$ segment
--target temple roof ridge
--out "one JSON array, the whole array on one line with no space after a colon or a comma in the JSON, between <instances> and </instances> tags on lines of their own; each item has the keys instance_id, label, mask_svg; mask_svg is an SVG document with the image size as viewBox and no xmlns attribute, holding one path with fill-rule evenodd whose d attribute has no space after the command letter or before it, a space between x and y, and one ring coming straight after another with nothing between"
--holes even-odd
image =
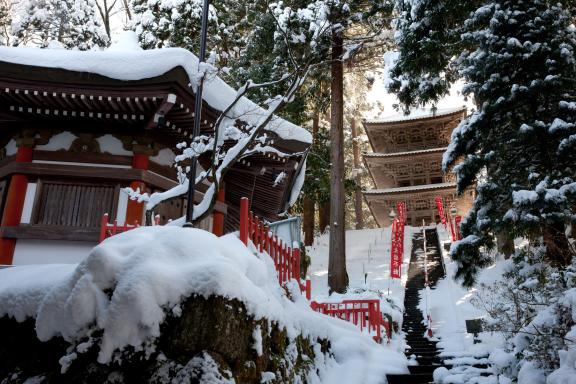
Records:
<instances>
[{"instance_id":1,"label":"temple roof ridge","mask_svg":"<svg viewBox=\"0 0 576 384\"><path fill-rule=\"evenodd\" d=\"M368 190L364 191L364 194L372 194L372 195L393 193L406 192L427 190L432 189L455 188L457 184L454 182L444 182L446 183L428 184L413 186L400 187L381 189L376 189Z\"/></svg>"},{"instance_id":2,"label":"temple roof ridge","mask_svg":"<svg viewBox=\"0 0 576 384\"><path fill-rule=\"evenodd\" d=\"M364 152L362 156L375 158L382 157L391 157L411 155L422 154L428 153L441 152L445 151L448 147L436 147L438 148L433 148L418 150L409 151L395 152L385 153L369 152L371 153Z\"/></svg>"},{"instance_id":3,"label":"temple roof ridge","mask_svg":"<svg viewBox=\"0 0 576 384\"><path fill-rule=\"evenodd\" d=\"M460 107L445 108L433 110L422 109L418 109L413 111L409 115L403 114L397 114L381 118L369 119L364 119L364 123L372 124L385 123L396 123L400 122L418 120L425 119L436 118L458 113L464 112L467 108L466 106L458 106Z\"/></svg>"}]
</instances>

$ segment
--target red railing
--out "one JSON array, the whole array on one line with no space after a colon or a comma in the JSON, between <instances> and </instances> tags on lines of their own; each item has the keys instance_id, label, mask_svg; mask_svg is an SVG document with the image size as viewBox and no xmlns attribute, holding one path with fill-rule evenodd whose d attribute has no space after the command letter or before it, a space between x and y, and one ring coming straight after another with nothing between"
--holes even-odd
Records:
<instances>
[{"instance_id":1,"label":"red railing","mask_svg":"<svg viewBox=\"0 0 576 384\"><path fill-rule=\"evenodd\" d=\"M300 248L292 248L270 232L268 226L249 210L249 200L246 198L241 198L240 203L240 239L246 246L249 240L257 247L260 252L266 252L273 260L278 276L279 283L283 284L294 278L299 284L301 291L305 293L307 299L310 300L311 296L311 289L310 280L306 280L303 284L300 278Z\"/></svg>"},{"instance_id":2,"label":"red railing","mask_svg":"<svg viewBox=\"0 0 576 384\"><path fill-rule=\"evenodd\" d=\"M101 223L101 229L100 233L99 242L101 242L108 238L117 234L131 230L141 226L137 223L133 225L125 223L122 225L118 225L117 220L114 220L110 225L108 213L107 213L102 216ZM154 225L160 225L160 216L157 215L154 219Z\"/></svg>"},{"instance_id":3,"label":"red railing","mask_svg":"<svg viewBox=\"0 0 576 384\"><path fill-rule=\"evenodd\" d=\"M403 259L404 243L404 230L406 219L406 206L404 202L398 202L396 207L398 212L397 216L392 223L391 242L390 269L391 267L390 274L391 278L401 278L401 267Z\"/></svg>"},{"instance_id":4,"label":"red railing","mask_svg":"<svg viewBox=\"0 0 576 384\"><path fill-rule=\"evenodd\" d=\"M380 310L380 301L376 299L370 300L347 300L337 303L325 303L311 302L311 308L315 311L350 322L359 327L362 332L367 332L379 343L382 339L382 329L383 327L388 341L390 338L390 325L388 321L384 319Z\"/></svg>"}]
</instances>

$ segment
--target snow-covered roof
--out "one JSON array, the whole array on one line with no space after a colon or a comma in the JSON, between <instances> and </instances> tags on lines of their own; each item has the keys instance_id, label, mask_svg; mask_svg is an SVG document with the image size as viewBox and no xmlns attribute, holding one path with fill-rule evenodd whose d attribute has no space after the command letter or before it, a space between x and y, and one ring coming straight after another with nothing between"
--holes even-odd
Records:
<instances>
[{"instance_id":1,"label":"snow-covered roof","mask_svg":"<svg viewBox=\"0 0 576 384\"><path fill-rule=\"evenodd\" d=\"M409 115L401 114L397 114L382 118L374 119L367 119L363 121L369 124L388 123L392 123L416 120L422 119L433 118L450 115L453 114L460 113L466 110L466 106L459 106L461 107L453 108L437 109L434 111L430 109L418 109L412 110Z\"/></svg>"},{"instance_id":2,"label":"snow-covered roof","mask_svg":"<svg viewBox=\"0 0 576 384\"><path fill-rule=\"evenodd\" d=\"M370 158L381 158L402 156L409 155L421 154L425 153L444 152L448 147L438 147L440 148L435 148L420 150L410 151L391 153L363 153L363 156Z\"/></svg>"},{"instance_id":3,"label":"snow-covered roof","mask_svg":"<svg viewBox=\"0 0 576 384\"><path fill-rule=\"evenodd\" d=\"M401 187L382 189L378 189L368 190L363 193L366 195L379 195L406 192L415 192L425 190L441 189L450 188L456 188L456 183L452 182L446 182L448 183L429 184L414 186Z\"/></svg>"},{"instance_id":4,"label":"snow-covered roof","mask_svg":"<svg viewBox=\"0 0 576 384\"><path fill-rule=\"evenodd\" d=\"M135 35L126 34L124 40L106 50L98 51L80 51L60 49L45 49L25 47L0 47L0 61L16 64L31 66L52 68L96 74L117 80L130 81L140 80L160 76L177 67L183 67L193 85L197 81L198 71L198 58L190 52L181 48L170 48L143 50L138 46ZM203 99L212 107L222 112L237 97L237 91L227 84L217 76L209 76L204 83ZM279 117L275 117L267 126L267 130L276 133L282 139L311 143L312 137L308 131ZM229 114L231 119L239 119L255 125L265 117L267 111L247 98L243 97L233 111Z\"/></svg>"}]
</instances>

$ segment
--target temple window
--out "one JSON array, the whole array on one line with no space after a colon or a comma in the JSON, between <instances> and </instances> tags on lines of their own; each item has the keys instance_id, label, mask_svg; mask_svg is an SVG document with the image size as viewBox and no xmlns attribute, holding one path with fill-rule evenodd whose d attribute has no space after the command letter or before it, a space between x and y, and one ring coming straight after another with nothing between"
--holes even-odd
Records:
<instances>
[{"instance_id":1,"label":"temple window","mask_svg":"<svg viewBox=\"0 0 576 384\"><path fill-rule=\"evenodd\" d=\"M115 217L116 204L118 200L119 187L116 185L99 183L97 184L49 180L51 181L39 181L38 186L39 190L35 206L33 223L42 225L96 228L100 226L102 215L108 213Z\"/></svg>"}]
</instances>

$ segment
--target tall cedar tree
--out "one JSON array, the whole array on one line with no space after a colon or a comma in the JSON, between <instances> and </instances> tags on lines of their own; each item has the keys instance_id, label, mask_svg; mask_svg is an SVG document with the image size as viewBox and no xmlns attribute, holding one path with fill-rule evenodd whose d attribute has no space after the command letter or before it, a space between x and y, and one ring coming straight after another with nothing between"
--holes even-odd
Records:
<instances>
[{"instance_id":1,"label":"tall cedar tree","mask_svg":"<svg viewBox=\"0 0 576 384\"><path fill-rule=\"evenodd\" d=\"M95 6L92 0L25 0L21 6L21 13L17 23L13 23L13 33L15 37L13 45L33 44L42 47L48 46L50 42L57 41L66 48L71 49L87 50L96 46L105 47L109 42L107 35L95 14Z\"/></svg>"},{"instance_id":2,"label":"tall cedar tree","mask_svg":"<svg viewBox=\"0 0 576 384\"><path fill-rule=\"evenodd\" d=\"M350 58L365 45L370 45L382 37L378 35L386 27L385 23L391 10L391 1L354 1L342 2L338 0L320 0L308 4L300 8L293 7L289 2L276 4L274 14L279 22L278 34L293 42L300 42L304 49L310 49L315 52L319 63L326 62L330 64L331 78L330 94L331 98L331 120L330 139L331 143L330 190L330 230L328 284L331 292L344 292L348 285L348 276L346 270L345 239L345 195L343 122L344 104L343 98L344 88L344 73L343 62Z\"/></svg>"},{"instance_id":3,"label":"tall cedar tree","mask_svg":"<svg viewBox=\"0 0 576 384\"><path fill-rule=\"evenodd\" d=\"M444 170L454 165L459 193L477 182L477 193L472 210L462 224L464 239L453 246L451 252L459 267L457 275L467 287L472 285L479 270L492 262L485 250L494 247L494 234L503 234L510 239L523 235L537 241L542 236L550 263L563 265L568 264L573 254L565 235L566 224L574 224L576 197L576 123L576 94L574 90L576 38L570 4L538 0L520 1L493 1L481 3L466 19L451 23L451 31L445 33L448 38L437 38L434 27L428 32L417 28L419 37L410 36L410 25L424 22L439 26L449 13L423 10L403 12L400 21L401 58L395 69L396 81L392 87L401 97L403 103L412 105L437 100L457 76L442 78L442 74L456 74L465 80L464 94L473 96L478 108L453 131L451 143L443 159ZM424 45L429 52L436 45L438 61L421 61L418 66L407 62L406 41L412 50ZM457 20L471 4L460 6L451 1L441 2L438 7L451 7ZM421 81L423 85L421 90L407 84L416 84ZM460 54L455 62L449 60L456 53ZM442 64L453 71L442 72ZM444 80L436 90L432 86Z\"/></svg>"},{"instance_id":4,"label":"tall cedar tree","mask_svg":"<svg viewBox=\"0 0 576 384\"><path fill-rule=\"evenodd\" d=\"M228 0L211 6L211 25L209 45L231 69L229 79L238 85L249 79L259 82L278 78L299 65L298 58L308 57L307 65L315 65L322 77L321 65L333 67L333 74L342 74L343 55L361 47L365 43L373 40L382 26L383 14L389 15L392 5L390 1L352 1L345 3L335 0L308 2L297 0L275 3L259 0L249 4ZM177 46L184 47L195 51L195 37L199 28L199 7L193 2L181 2L178 7L166 7L161 0L134 0L135 28L144 47ZM332 161L332 177L334 181L331 190L333 203L330 222L331 232L331 266L329 276L331 290L341 292L347 288L347 277L345 265L344 222L344 185L343 160ZM282 115L299 125L311 118L304 113L307 105L315 102L311 86L304 86L305 94L299 94ZM335 97L332 110L334 132L331 145L335 152L342 151L342 144L337 142L343 131L342 115L343 102ZM272 88L254 92L249 96L257 102L264 102L272 93L277 94L278 90ZM343 93L342 76L332 77L332 96ZM349 40L346 33L355 27L373 35L369 37L357 35L354 41ZM332 58L333 49L337 54Z\"/></svg>"}]
</instances>

